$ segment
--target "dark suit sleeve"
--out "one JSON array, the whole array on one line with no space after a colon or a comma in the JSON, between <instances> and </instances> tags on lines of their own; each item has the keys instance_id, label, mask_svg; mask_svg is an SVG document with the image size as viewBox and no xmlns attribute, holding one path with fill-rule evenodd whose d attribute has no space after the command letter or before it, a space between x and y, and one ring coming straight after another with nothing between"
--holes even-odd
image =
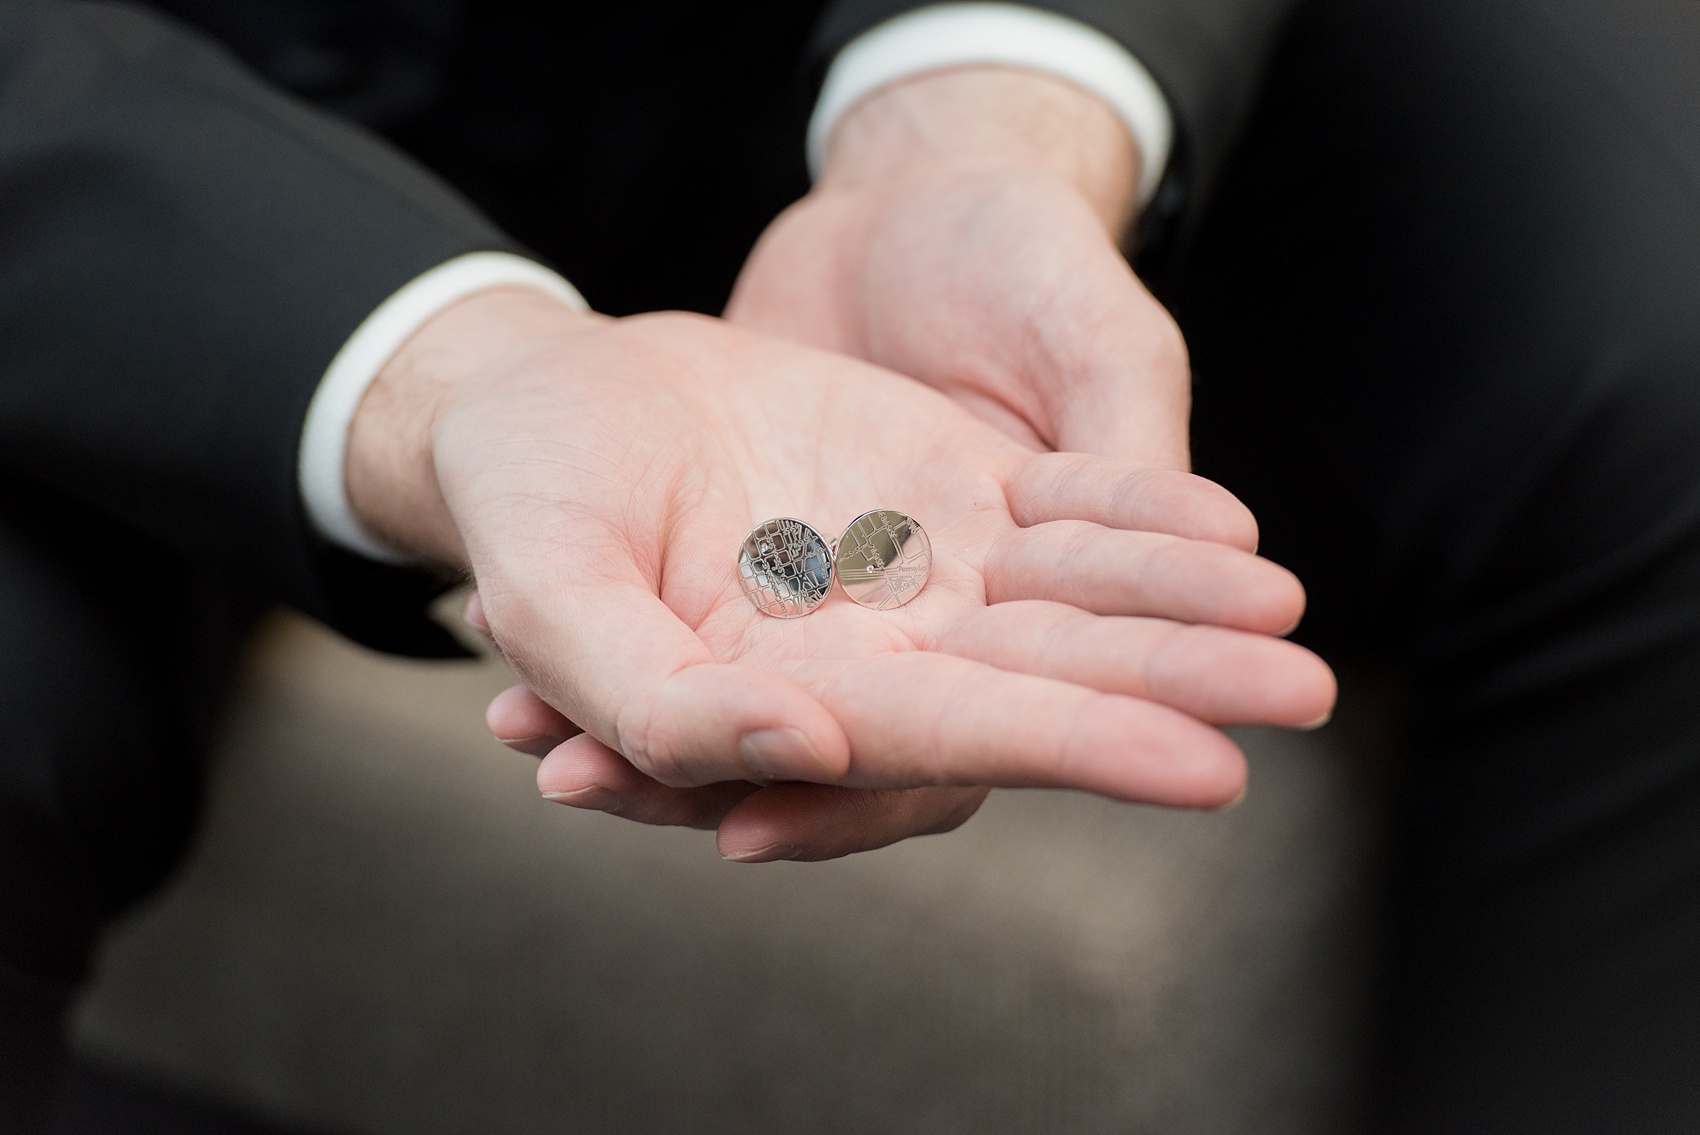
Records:
<instances>
[{"instance_id":1,"label":"dark suit sleeve","mask_svg":"<svg viewBox=\"0 0 1700 1135\"><path fill-rule=\"evenodd\" d=\"M327 549L308 531L297 489L297 448L307 405L329 360L366 315L412 276L464 252L512 247L510 241L429 175L375 140L274 92L211 43L159 17L123 5L0 2L0 473L92 509L159 542L163 553L215 568L264 596L284 600L375 646L439 654L447 643L420 615L428 582Z\"/></svg>"},{"instance_id":2,"label":"dark suit sleeve","mask_svg":"<svg viewBox=\"0 0 1700 1135\"><path fill-rule=\"evenodd\" d=\"M1163 89L1175 118L1177 145L1171 164L1172 185L1187 192L1165 194L1173 203L1178 198L1199 199L1216 174L1244 118L1274 38L1292 0L1020 0L1027 6L1049 10L1095 27L1122 43L1147 68ZM833 0L818 24L812 46L817 76L848 42L886 19L929 5L912 0Z\"/></svg>"}]
</instances>

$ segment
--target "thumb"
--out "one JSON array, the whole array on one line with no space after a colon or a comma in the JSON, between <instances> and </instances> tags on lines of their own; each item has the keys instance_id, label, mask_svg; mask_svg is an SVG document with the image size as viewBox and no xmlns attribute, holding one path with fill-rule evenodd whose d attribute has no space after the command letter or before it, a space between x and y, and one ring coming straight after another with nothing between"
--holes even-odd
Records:
<instances>
[{"instance_id":1,"label":"thumb","mask_svg":"<svg viewBox=\"0 0 1700 1135\"><path fill-rule=\"evenodd\" d=\"M694 786L730 780L801 780L834 783L849 767L849 744L841 727L829 712L787 676L753 666L716 662L704 644L640 579L574 583L566 588L480 589L485 610L501 648L530 687L564 715L654 779L671 786ZM548 602L527 601L533 595L550 595Z\"/></svg>"},{"instance_id":2,"label":"thumb","mask_svg":"<svg viewBox=\"0 0 1700 1135\"><path fill-rule=\"evenodd\" d=\"M1075 338L1064 351L1051 353L1036 364L1052 373L1035 377L1035 387L1050 392L1050 417L1056 428L1055 448L1069 452L1089 453L1171 470L1190 471L1191 372L1184 340L1170 315L1145 294L1144 302L1088 320L1089 333Z\"/></svg>"},{"instance_id":3,"label":"thumb","mask_svg":"<svg viewBox=\"0 0 1700 1135\"><path fill-rule=\"evenodd\" d=\"M1025 373L1026 385L1039 396L1054 449L1088 453L1174 470L1189 471L1191 375L1187 348L1178 324L1139 279L1117 249L1105 242L1078 251L1071 271L1051 271L1044 298L1027 309L1023 348L1012 357Z\"/></svg>"}]
</instances>

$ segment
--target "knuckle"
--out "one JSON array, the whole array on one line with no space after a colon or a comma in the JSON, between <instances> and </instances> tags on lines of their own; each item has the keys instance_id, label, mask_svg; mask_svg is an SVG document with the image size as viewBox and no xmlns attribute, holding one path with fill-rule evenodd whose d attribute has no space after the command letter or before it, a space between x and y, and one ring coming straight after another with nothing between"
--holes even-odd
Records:
<instances>
[{"instance_id":1,"label":"knuckle","mask_svg":"<svg viewBox=\"0 0 1700 1135\"><path fill-rule=\"evenodd\" d=\"M670 743L664 730L658 726L656 707L653 699L642 705L629 704L621 709L616 721L616 737L621 755L642 773L664 784L675 785L680 783L682 761L676 745Z\"/></svg>"}]
</instances>

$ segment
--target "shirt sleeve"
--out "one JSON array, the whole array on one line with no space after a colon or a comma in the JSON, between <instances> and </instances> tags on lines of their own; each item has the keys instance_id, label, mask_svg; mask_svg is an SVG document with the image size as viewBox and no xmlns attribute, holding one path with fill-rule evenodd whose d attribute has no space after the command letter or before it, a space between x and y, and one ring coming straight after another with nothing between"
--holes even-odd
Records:
<instances>
[{"instance_id":1,"label":"shirt sleeve","mask_svg":"<svg viewBox=\"0 0 1700 1135\"><path fill-rule=\"evenodd\" d=\"M845 112L875 90L914 75L965 65L990 64L1026 68L1068 81L1101 98L1123 121L1142 159L1137 201L1143 207L1156 192L1169 158L1174 125L1166 99L1147 69L1123 45L1089 25L1042 9L1006 3L952 3L921 8L889 20L857 36L836 55L824 79L808 129L807 146L810 171L817 176L823 167L831 132Z\"/></svg>"},{"instance_id":2,"label":"shirt sleeve","mask_svg":"<svg viewBox=\"0 0 1700 1135\"><path fill-rule=\"evenodd\" d=\"M1163 224L1184 210L1195 214L1218 174L1244 122L1277 37L1295 0L1026 0L1022 7L1073 21L1098 32L1122 47L1154 81L1173 120L1172 142L1153 210L1164 215ZM823 80L849 46L889 21L979 5L929 4L915 0L829 0L811 40L810 65L817 82ZM1072 79L1104 96L1106 90L1092 85L1081 73ZM1059 74L1041 62L1029 64ZM1136 131L1146 162L1145 141Z\"/></svg>"}]
</instances>

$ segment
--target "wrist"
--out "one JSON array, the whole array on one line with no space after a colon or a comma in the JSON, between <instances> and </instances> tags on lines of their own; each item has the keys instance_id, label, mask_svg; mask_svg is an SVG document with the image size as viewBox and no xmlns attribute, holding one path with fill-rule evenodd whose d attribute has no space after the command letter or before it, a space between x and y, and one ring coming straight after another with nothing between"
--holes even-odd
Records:
<instances>
[{"instance_id":1,"label":"wrist","mask_svg":"<svg viewBox=\"0 0 1700 1135\"><path fill-rule=\"evenodd\" d=\"M438 424L447 410L546 345L560 342L560 335L600 325L604 317L570 307L553 297L527 287L496 287L456 301L429 319L390 357L367 390L350 425L344 470L349 504L361 527L383 543L437 567L459 572L467 567L466 549L438 481L434 449Z\"/></svg>"},{"instance_id":2,"label":"wrist","mask_svg":"<svg viewBox=\"0 0 1700 1135\"><path fill-rule=\"evenodd\" d=\"M1140 172L1140 156L1122 121L1102 99L1065 81L1014 67L974 66L915 76L883 87L847 111L834 128L818 187L825 192L894 185L918 178L959 177L1014 171L1057 177L1084 197L1111 235L1119 237L1132 220Z\"/></svg>"}]
</instances>

